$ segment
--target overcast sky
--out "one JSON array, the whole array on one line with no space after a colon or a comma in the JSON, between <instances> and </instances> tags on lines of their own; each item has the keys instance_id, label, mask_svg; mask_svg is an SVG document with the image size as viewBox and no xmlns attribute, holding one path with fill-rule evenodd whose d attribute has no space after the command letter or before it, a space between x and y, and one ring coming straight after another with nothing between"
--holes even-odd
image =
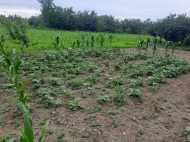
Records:
<instances>
[{"instance_id":1,"label":"overcast sky","mask_svg":"<svg viewBox=\"0 0 190 142\"><path fill-rule=\"evenodd\" d=\"M99 15L112 15L116 18L120 19L129 18L139 18L142 20L149 18L153 19L151 20L161 19L169 15L170 13L175 14L180 14L187 13L188 16L190 16L190 0L54 0L54 4L57 6L60 6L64 8L70 7L74 7L73 8L74 11L95 10L98 14ZM7 16L16 14L28 18L33 15L39 15L41 7L39 2L36 0L0 0L0 14L6 15Z\"/></svg>"}]
</instances>

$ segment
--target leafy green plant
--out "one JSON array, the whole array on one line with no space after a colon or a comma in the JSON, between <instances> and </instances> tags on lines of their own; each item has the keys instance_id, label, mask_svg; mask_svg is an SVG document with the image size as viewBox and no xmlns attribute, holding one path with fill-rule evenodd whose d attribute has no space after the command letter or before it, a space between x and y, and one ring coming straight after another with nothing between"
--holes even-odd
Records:
<instances>
[{"instance_id":1,"label":"leafy green plant","mask_svg":"<svg viewBox=\"0 0 190 142\"><path fill-rule=\"evenodd\" d=\"M77 39L76 42L78 49L80 47L80 43L81 43L79 39Z\"/></svg>"},{"instance_id":2,"label":"leafy green plant","mask_svg":"<svg viewBox=\"0 0 190 142\"><path fill-rule=\"evenodd\" d=\"M94 107L89 107L87 110L87 114L91 114L96 113L96 112L101 110L102 108L97 106L96 104Z\"/></svg>"},{"instance_id":3,"label":"leafy green plant","mask_svg":"<svg viewBox=\"0 0 190 142\"><path fill-rule=\"evenodd\" d=\"M27 49L29 45L29 40L27 36L27 33L28 23L27 19L24 19L16 15L15 15L13 19L11 19L9 18L7 26L8 33L11 38L12 38L13 42L17 44L22 52L23 54L24 52L24 47L25 45Z\"/></svg>"},{"instance_id":4,"label":"leafy green plant","mask_svg":"<svg viewBox=\"0 0 190 142\"><path fill-rule=\"evenodd\" d=\"M25 105L26 100L28 96L29 95L27 95L24 93L25 81L22 85L22 89L20 85L15 85L16 88L18 92L19 96L19 100Z\"/></svg>"},{"instance_id":5,"label":"leafy green plant","mask_svg":"<svg viewBox=\"0 0 190 142\"><path fill-rule=\"evenodd\" d=\"M105 36L107 36L103 33L100 33L99 35L99 39L100 47L103 47L103 45L105 41Z\"/></svg>"},{"instance_id":6,"label":"leafy green plant","mask_svg":"<svg viewBox=\"0 0 190 142\"><path fill-rule=\"evenodd\" d=\"M117 36L115 36L112 34L108 34L109 41L110 43L110 47L112 47L112 45L113 39Z\"/></svg>"},{"instance_id":7,"label":"leafy green plant","mask_svg":"<svg viewBox=\"0 0 190 142\"><path fill-rule=\"evenodd\" d=\"M126 104L127 102L128 101L124 100L125 95L118 93L116 93L113 97L112 101L115 105L120 106L122 106Z\"/></svg>"},{"instance_id":8,"label":"leafy green plant","mask_svg":"<svg viewBox=\"0 0 190 142\"><path fill-rule=\"evenodd\" d=\"M141 93L140 95L140 90L135 88L130 88L128 89L129 93L129 97L130 96L133 98L137 98L141 99L142 97Z\"/></svg>"},{"instance_id":9,"label":"leafy green plant","mask_svg":"<svg viewBox=\"0 0 190 142\"><path fill-rule=\"evenodd\" d=\"M22 102L18 101L17 102L19 107L23 114L24 118L24 131L22 131L18 126L17 128L19 129L23 136L19 137L11 138L7 141L10 142L14 142L16 140L20 140L20 142L33 142L34 140L33 130L32 128L33 122L32 124L32 119L29 112L25 107L25 106ZM42 130L42 132L38 141L38 142L42 142L42 141L44 137L49 124L49 122L48 120Z\"/></svg>"},{"instance_id":10,"label":"leafy green plant","mask_svg":"<svg viewBox=\"0 0 190 142\"><path fill-rule=\"evenodd\" d=\"M157 52L157 44L159 40L159 36L155 37L154 36L153 43L154 43L153 48L153 58Z\"/></svg>"},{"instance_id":11,"label":"leafy green plant","mask_svg":"<svg viewBox=\"0 0 190 142\"><path fill-rule=\"evenodd\" d=\"M53 44L56 49L58 46L61 42L60 37L61 33L60 33L54 37L54 39ZM50 38L53 39L53 37Z\"/></svg>"},{"instance_id":12,"label":"leafy green plant","mask_svg":"<svg viewBox=\"0 0 190 142\"><path fill-rule=\"evenodd\" d=\"M138 53L141 54L141 52L143 45L145 42L145 40L140 38L139 36L139 38L140 40L138 44L137 45Z\"/></svg>"},{"instance_id":13,"label":"leafy green plant","mask_svg":"<svg viewBox=\"0 0 190 142\"><path fill-rule=\"evenodd\" d=\"M58 86L59 86L58 81L57 83L57 78L52 78L52 77L48 80L53 84L51 85Z\"/></svg>"},{"instance_id":14,"label":"leafy green plant","mask_svg":"<svg viewBox=\"0 0 190 142\"><path fill-rule=\"evenodd\" d=\"M75 90L80 88L80 87L82 83L82 81L78 79L76 80L74 80L68 81L67 85L71 87L71 89Z\"/></svg>"},{"instance_id":15,"label":"leafy green plant","mask_svg":"<svg viewBox=\"0 0 190 142\"><path fill-rule=\"evenodd\" d=\"M165 43L165 56L167 54L170 43L171 42L166 40Z\"/></svg>"},{"instance_id":16,"label":"leafy green plant","mask_svg":"<svg viewBox=\"0 0 190 142\"><path fill-rule=\"evenodd\" d=\"M95 37L93 33L91 33L90 36L90 41L91 47L94 47L95 39Z\"/></svg>"},{"instance_id":17,"label":"leafy green plant","mask_svg":"<svg viewBox=\"0 0 190 142\"><path fill-rule=\"evenodd\" d=\"M107 101L109 101L109 97L102 92L97 99L97 100L99 103L103 103Z\"/></svg>"},{"instance_id":18,"label":"leafy green plant","mask_svg":"<svg viewBox=\"0 0 190 142\"><path fill-rule=\"evenodd\" d=\"M186 126L184 129L184 132L187 133L187 141L190 142L190 126Z\"/></svg>"},{"instance_id":19,"label":"leafy green plant","mask_svg":"<svg viewBox=\"0 0 190 142\"><path fill-rule=\"evenodd\" d=\"M179 43L181 42L175 43L172 41L171 42L172 53L172 57L174 52L175 52L177 45L181 44Z\"/></svg>"},{"instance_id":20,"label":"leafy green plant","mask_svg":"<svg viewBox=\"0 0 190 142\"><path fill-rule=\"evenodd\" d=\"M6 35L2 34L0 38L0 51L1 53L4 48L4 43L8 37L10 35Z\"/></svg>"},{"instance_id":21,"label":"leafy green plant","mask_svg":"<svg viewBox=\"0 0 190 142\"><path fill-rule=\"evenodd\" d=\"M63 137L65 134L65 132L63 130L62 132L58 132L56 142L61 142Z\"/></svg>"},{"instance_id":22,"label":"leafy green plant","mask_svg":"<svg viewBox=\"0 0 190 142\"><path fill-rule=\"evenodd\" d=\"M147 53L149 45L149 44L151 41L151 37L148 37L145 41L146 45L145 49L145 53Z\"/></svg>"},{"instance_id":23,"label":"leafy green plant","mask_svg":"<svg viewBox=\"0 0 190 142\"><path fill-rule=\"evenodd\" d=\"M82 44L84 47L85 38L86 40L87 33L84 33L80 32L79 34L82 40ZM78 40L79 42L79 39Z\"/></svg>"},{"instance_id":24,"label":"leafy green plant","mask_svg":"<svg viewBox=\"0 0 190 142\"><path fill-rule=\"evenodd\" d=\"M80 102L79 102L75 97L73 101L70 100L66 102L68 103L65 104L66 107L72 109L74 111L79 110L83 111L84 109L85 108L80 105L82 103Z\"/></svg>"}]
</instances>

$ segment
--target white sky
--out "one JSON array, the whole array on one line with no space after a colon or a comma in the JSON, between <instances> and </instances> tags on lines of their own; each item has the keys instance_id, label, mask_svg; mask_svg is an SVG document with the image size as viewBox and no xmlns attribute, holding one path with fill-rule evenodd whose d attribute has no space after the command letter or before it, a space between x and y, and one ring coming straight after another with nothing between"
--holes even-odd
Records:
<instances>
[{"instance_id":1,"label":"white sky","mask_svg":"<svg viewBox=\"0 0 190 142\"><path fill-rule=\"evenodd\" d=\"M153 19L151 20L161 19L169 15L170 13L175 14L180 14L187 13L187 16L190 16L190 0L54 0L54 4L57 6L60 6L64 8L70 7L74 7L73 8L74 11L95 10L98 14L99 15L112 15L116 18L122 19L127 18L139 18L142 20L149 18ZM16 14L28 18L33 15L39 15L41 7L39 2L36 0L0 0L0 14L6 15L7 16Z\"/></svg>"}]
</instances>

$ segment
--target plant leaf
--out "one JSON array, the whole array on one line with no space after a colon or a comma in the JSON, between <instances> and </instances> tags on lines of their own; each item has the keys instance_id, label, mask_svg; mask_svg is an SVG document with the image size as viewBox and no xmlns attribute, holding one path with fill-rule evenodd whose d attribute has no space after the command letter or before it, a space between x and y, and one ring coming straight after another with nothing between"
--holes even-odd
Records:
<instances>
[{"instance_id":1,"label":"plant leaf","mask_svg":"<svg viewBox=\"0 0 190 142\"><path fill-rule=\"evenodd\" d=\"M6 142L14 142L16 140L20 140L21 137L13 137L15 138L11 138Z\"/></svg>"},{"instance_id":2,"label":"plant leaf","mask_svg":"<svg viewBox=\"0 0 190 142\"><path fill-rule=\"evenodd\" d=\"M49 121L47 121L43 129L38 142L42 142L43 139L47 130L49 123Z\"/></svg>"},{"instance_id":3,"label":"plant leaf","mask_svg":"<svg viewBox=\"0 0 190 142\"><path fill-rule=\"evenodd\" d=\"M187 141L190 142L190 135L187 135Z\"/></svg>"},{"instance_id":4,"label":"plant leaf","mask_svg":"<svg viewBox=\"0 0 190 142\"><path fill-rule=\"evenodd\" d=\"M190 132L190 126L186 126L184 129L184 131L189 132Z\"/></svg>"},{"instance_id":5,"label":"plant leaf","mask_svg":"<svg viewBox=\"0 0 190 142\"><path fill-rule=\"evenodd\" d=\"M27 110L22 102L18 101L18 105L22 112L24 116L24 133L29 141L27 142L33 142L34 137L33 134L32 123L32 119L28 110Z\"/></svg>"}]
</instances>

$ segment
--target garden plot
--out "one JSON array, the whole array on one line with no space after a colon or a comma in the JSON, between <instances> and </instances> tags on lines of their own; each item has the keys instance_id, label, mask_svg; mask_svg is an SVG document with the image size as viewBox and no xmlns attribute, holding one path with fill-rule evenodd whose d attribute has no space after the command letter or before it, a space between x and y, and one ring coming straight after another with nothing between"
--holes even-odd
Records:
<instances>
[{"instance_id":1,"label":"garden plot","mask_svg":"<svg viewBox=\"0 0 190 142\"><path fill-rule=\"evenodd\" d=\"M187 60L176 58L176 53L183 55L183 58L188 59L187 52L177 51L173 56L161 54L165 52L160 48L157 56L153 57L148 53L137 53L132 49L124 49L124 50L109 48L82 48L78 49L70 49L62 51L51 51L28 54L19 54L23 62L20 68L23 72L21 75L21 80L26 82L25 87L25 93L29 95L26 101L26 105L31 114L33 122L34 137L36 141L46 121L50 121L49 126L44 141L50 142L55 141L111 141L124 142L128 141L132 142L139 141L175 141L183 142L187 141L186 133L183 131L185 127L190 125L190 96L189 92L190 86L189 78L190 66ZM1 99L0 114L0 134L6 136L7 133L13 137L21 135L20 131L15 126L23 127L23 119L22 114L15 103L8 98L17 98L16 90L9 84L7 84L7 80L3 70L1 70L1 89L0 94Z\"/></svg>"}]
</instances>

